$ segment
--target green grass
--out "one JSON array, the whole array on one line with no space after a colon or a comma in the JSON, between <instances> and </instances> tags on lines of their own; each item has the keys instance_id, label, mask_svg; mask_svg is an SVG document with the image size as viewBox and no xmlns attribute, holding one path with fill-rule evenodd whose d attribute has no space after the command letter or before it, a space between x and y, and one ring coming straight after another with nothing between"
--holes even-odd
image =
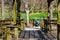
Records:
<instances>
[{"instance_id":1,"label":"green grass","mask_svg":"<svg viewBox=\"0 0 60 40\"><path fill-rule=\"evenodd\" d=\"M30 19L40 19L44 17L45 18L47 18L48 14L49 13L44 13L40 12L42 13L33 13L35 14L30 13L29 16ZM21 16L25 21L27 17L26 18L26 13L21 13ZM5 13L5 16L7 19L11 17L10 16L9 13ZM57 16L57 14L55 13L53 13L53 18L56 18ZM0 20L2 20L2 16L0 11Z\"/></svg>"},{"instance_id":2,"label":"green grass","mask_svg":"<svg viewBox=\"0 0 60 40\"><path fill-rule=\"evenodd\" d=\"M47 18L48 14L49 13L33 13L35 14L30 13L29 15L30 19L40 19L44 17L45 18ZM22 13L21 16L22 18L26 20L27 16L26 18L26 13Z\"/></svg>"},{"instance_id":3,"label":"green grass","mask_svg":"<svg viewBox=\"0 0 60 40\"><path fill-rule=\"evenodd\" d=\"M47 13L39 13L35 14L37 13L34 14L30 13L29 15L30 19L38 19L43 18L41 17L47 18ZM25 21L27 17L26 18L26 13L21 13L21 16ZM7 18L11 18L10 17L9 13L5 13L5 17ZM0 13L0 21L2 19L1 12Z\"/></svg>"}]
</instances>

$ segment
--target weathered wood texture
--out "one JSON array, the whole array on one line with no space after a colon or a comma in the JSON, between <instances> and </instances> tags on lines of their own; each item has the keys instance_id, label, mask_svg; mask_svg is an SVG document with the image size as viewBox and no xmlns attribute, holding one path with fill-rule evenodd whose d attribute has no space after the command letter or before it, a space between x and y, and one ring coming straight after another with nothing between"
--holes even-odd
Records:
<instances>
[{"instance_id":1,"label":"weathered wood texture","mask_svg":"<svg viewBox=\"0 0 60 40\"><path fill-rule=\"evenodd\" d=\"M29 30L30 31L24 30L19 34L19 39L32 39L30 38L34 39L32 38L36 39L35 38L40 40L44 40L42 39L47 40L49 39L50 40L57 40L57 37L55 35L51 34L46 34L38 30L33 31Z\"/></svg>"}]
</instances>

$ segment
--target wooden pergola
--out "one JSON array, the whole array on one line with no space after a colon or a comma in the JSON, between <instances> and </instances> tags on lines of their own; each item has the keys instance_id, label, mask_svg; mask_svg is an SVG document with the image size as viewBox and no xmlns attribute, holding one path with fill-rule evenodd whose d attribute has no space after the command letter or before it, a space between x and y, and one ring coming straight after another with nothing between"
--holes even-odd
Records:
<instances>
[{"instance_id":1,"label":"wooden pergola","mask_svg":"<svg viewBox=\"0 0 60 40\"><path fill-rule=\"evenodd\" d=\"M13 9L12 12L13 14L12 17L13 17L13 24L17 24L19 27L20 23L22 22L20 21L20 5L21 5L21 0L13 0L13 6L12 7L13 7ZM14 28L15 29L15 35L17 39L16 40L18 40L18 38L17 38L18 36L17 35L19 34L17 32L18 31L18 27L15 27L16 25L13 25L11 26L11 25L7 26L8 31L7 32L9 33L7 34L7 40L12 40L10 39L11 38L11 35L9 34L10 33L10 28ZM3 21L6 18L4 17L4 0L2 0L2 17L3 17ZM49 7L50 7L50 5L53 0L47 0L48 3L48 12L50 14L49 19L50 19L51 14L50 13L52 13L52 12L50 12ZM17 14L17 18L16 18L16 14ZM16 3L18 4L16 5ZM14 26L12 27L12 26ZM10 37L8 38L8 37ZM17 6L17 7L16 6ZM52 9L51 9L52 10ZM16 12L17 11L17 12ZM18 20L17 20L18 19Z\"/></svg>"}]
</instances>

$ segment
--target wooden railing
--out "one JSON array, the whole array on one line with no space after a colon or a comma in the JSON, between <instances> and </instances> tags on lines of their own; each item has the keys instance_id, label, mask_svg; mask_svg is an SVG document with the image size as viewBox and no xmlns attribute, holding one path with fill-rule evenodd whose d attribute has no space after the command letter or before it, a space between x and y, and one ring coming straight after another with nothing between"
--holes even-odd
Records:
<instances>
[{"instance_id":1,"label":"wooden railing","mask_svg":"<svg viewBox=\"0 0 60 40\"><path fill-rule=\"evenodd\" d=\"M0 32L2 40L3 40L4 37L6 40L12 40L14 38L16 40L18 40L18 29L19 29L18 25L12 24L11 25L12 20L1 20L0 23ZM4 33L5 33L5 34L4 35ZM13 36L13 37L12 38L12 36Z\"/></svg>"},{"instance_id":2,"label":"wooden railing","mask_svg":"<svg viewBox=\"0 0 60 40\"><path fill-rule=\"evenodd\" d=\"M7 40L12 40L14 38L16 40L18 40L18 26L16 25L7 25Z\"/></svg>"},{"instance_id":3,"label":"wooden railing","mask_svg":"<svg viewBox=\"0 0 60 40\"><path fill-rule=\"evenodd\" d=\"M51 28L51 24L56 24L57 26L57 20L52 20L44 19L44 27L46 32L50 31L50 34L52 29Z\"/></svg>"}]
</instances>

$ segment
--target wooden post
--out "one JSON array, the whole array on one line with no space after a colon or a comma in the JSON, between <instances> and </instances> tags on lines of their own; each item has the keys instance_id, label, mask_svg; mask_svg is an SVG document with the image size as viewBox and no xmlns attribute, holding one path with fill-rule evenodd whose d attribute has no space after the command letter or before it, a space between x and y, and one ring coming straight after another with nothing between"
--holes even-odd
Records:
<instances>
[{"instance_id":1,"label":"wooden post","mask_svg":"<svg viewBox=\"0 0 60 40\"><path fill-rule=\"evenodd\" d=\"M10 28L7 28L6 32L7 30L7 40L12 40L12 38L10 34Z\"/></svg>"},{"instance_id":2,"label":"wooden post","mask_svg":"<svg viewBox=\"0 0 60 40\"><path fill-rule=\"evenodd\" d=\"M15 35L16 40L18 40L18 28L14 28L15 32L14 31Z\"/></svg>"},{"instance_id":3,"label":"wooden post","mask_svg":"<svg viewBox=\"0 0 60 40\"><path fill-rule=\"evenodd\" d=\"M58 24L60 24L60 5L58 5Z\"/></svg>"},{"instance_id":4,"label":"wooden post","mask_svg":"<svg viewBox=\"0 0 60 40\"><path fill-rule=\"evenodd\" d=\"M49 17L48 15L49 18L48 19L49 21L52 17L52 6L51 4L53 0L47 0L48 4L48 11L49 15L48 13ZM49 24L50 28L50 34L51 32L51 24ZM51 9L49 10L50 7Z\"/></svg>"},{"instance_id":5,"label":"wooden post","mask_svg":"<svg viewBox=\"0 0 60 40\"><path fill-rule=\"evenodd\" d=\"M50 6L50 11L49 9L50 13L50 24L52 19L52 8L53 6L51 1ZM50 25L49 23L50 28L49 26L50 32L51 33L51 24Z\"/></svg>"},{"instance_id":6,"label":"wooden post","mask_svg":"<svg viewBox=\"0 0 60 40\"><path fill-rule=\"evenodd\" d=\"M8 25L7 28L7 40L12 40L12 38L13 38L11 34L13 34L14 38L14 40L18 40L18 26L16 25ZM13 31L12 33L11 28L14 28L12 29Z\"/></svg>"},{"instance_id":7,"label":"wooden post","mask_svg":"<svg viewBox=\"0 0 60 40\"><path fill-rule=\"evenodd\" d=\"M15 0L12 12L13 23L11 24L16 24L16 0Z\"/></svg>"},{"instance_id":8,"label":"wooden post","mask_svg":"<svg viewBox=\"0 0 60 40\"><path fill-rule=\"evenodd\" d=\"M60 35L60 4L59 2L58 9L58 18L57 22L58 26L57 24L58 28L57 26L58 31L57 29L58 33L57 31L58 35L57 33L57 39L60 40L59 36L60 38L59 33Z\"/></svg>"},{"instance_id":9,"label":"wooden post","mask_svg":"<svg viewBox=\"0 0 60 40\"><path fill-rule=\"evenodd\" d=\"M52 19L52 9L53 5L51 1L50 8L50 19Z\"/></svg>"}]
</instances>

